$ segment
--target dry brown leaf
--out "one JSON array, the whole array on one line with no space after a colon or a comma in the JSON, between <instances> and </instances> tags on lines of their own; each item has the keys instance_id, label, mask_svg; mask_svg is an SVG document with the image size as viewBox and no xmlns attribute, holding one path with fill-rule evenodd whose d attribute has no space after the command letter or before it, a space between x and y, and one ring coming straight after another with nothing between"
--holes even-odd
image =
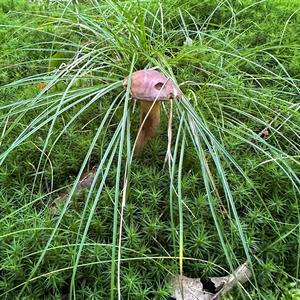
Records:
<instances>
[{"instance_id":1,"label":"dry brown leaf","mask_svg":"<svg viewBox=\"0 0 300 300\"><path fill-rule=\"evenodd\" d=\"M87 172L83 173L77 185L76 190L77 191L79 191L84 188L90 188L94 179L97 168L95 165L89 172Z\"/></svg>"},{"instance_id":2,"label":"dry brown leaf","mask_svg":"<svg viewBox=\"0 0 300 300\"><path fill-rule=\"evenodd\" d=\"M222 294L225 293L230 290L234 287L239 283L243 284L249 280L252 274L247 263L245 263L241 265L233 272L234 273L224 277L211 277L210 279L213 283L215 286L216 290L219 290L221 287Z\"/></svg>"},{"instance_id":3,"label":"dry brown leaf","mask_svg":"<svg viewBox=\"0 0 300 300\"><path fill-rule=\"evenodd\" d=\"M89 189L91 186L94 179L97 168L97 166L94 166L91 170L83 173L76 187L75 191L78 192L79 192L84 189ZM52 215L53 215L57 214L58 210L58 205L64 203L67 198L69 194L69 189L68 191L60 194L50 205L50 210Z\"/></svg>"},{"instance_id":4,"label":"dry brown leaf","mask_svg":"<svg viewBox=\"0 0 300 300\"><path fill-rule=\"evenodd\" d=\"M200 279L196 278L190 278L183 276L177 275L179 276L175 276L171 279L171 283L173 290L172 297L178 300L184 299L185 300L211 300L213 296L214 295L203 290L203 285Z\"/></svg>"},{"instance_id":5,"label":"dry brown leaf","mask_svg":"<svg viewBox=\"0 0 300 300\"><path fill-rule=\"evenodd\" d=\"M214 284L216 293L212 293L204 290L202 282L199 278L190 278L183 276L178 275L171 278L170 283L172 287L172 297L178 300L220 300L220 297L238 285L247 282L251 276L251 271L247 263L244 263L237 268L233 273L227 276L221 277L211 277L210 281Z\"/></svg>"}]
</instances>

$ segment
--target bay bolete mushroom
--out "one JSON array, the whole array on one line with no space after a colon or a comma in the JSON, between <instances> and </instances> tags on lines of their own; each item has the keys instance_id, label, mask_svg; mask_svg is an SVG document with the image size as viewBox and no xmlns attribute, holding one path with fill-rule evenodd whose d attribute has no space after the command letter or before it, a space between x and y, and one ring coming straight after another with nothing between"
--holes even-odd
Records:
<instances>
[{"instance_id":1,"label":"bay bolete mushroom","mask_svg":"<svg viewBox=\"0 0 300 300\"><path fill-rule=\"evenodd\" d=\"M132 73L131 78L130 95L141 103L140 110L140 126L136 143L135 152L137 154L141 154L145 146L154 135L160 123L160 101L175 99L181 97L182 93L178 86L169 78L166 78L161 72L151 69L146 70L140 70ZM126 77L123 82L123 86L126 88L128 84L128 78Z\"/></svg>"}]
</instances>

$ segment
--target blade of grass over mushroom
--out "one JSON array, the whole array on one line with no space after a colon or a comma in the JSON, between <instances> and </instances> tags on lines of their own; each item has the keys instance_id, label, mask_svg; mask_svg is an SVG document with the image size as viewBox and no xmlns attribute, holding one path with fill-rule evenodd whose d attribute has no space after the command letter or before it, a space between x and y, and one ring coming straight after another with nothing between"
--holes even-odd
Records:
<instances>
[{"instance_id":1,"label":"blade of grass over mushroom","mask_svg":"<svg viewBox=\"0 0 300 300\"><path fill-rule=\"evenodd\" d=\"M191 120L188 122L198 122L198 126L193 124L194 129L193 136L192 134L193 140L198 135L207 147L211 157L215 163L218 173L222 180L225 193L225 197L227 201L227 206L233 211L234 217L234 221L236 222L240 236L244 249L247 259L251 264L251 258L249 253L249 249L245 238L244 233L240 225L239 217L238 216L233 202L231 193L228 186L224 172L221 168L217 153L214 149L219 145L215 144L213 139L208 140L204 132L198 127L202 123L199 118L196 120ZM206 164L202 168L202 172L206 172L207 180L206 178L205 184L207 192L207 196L211 193L210 188L215 185L211 182L211 176L208 170L208 166L205 158L203 149L199 148L202 142L195 140L195 146L197 150L201 164ZM210 197L208 197L209 202L214 221L218 231L219 238L229 264L233 271L233 265L229 253L227 253L227 247L225 244L222 231L220 230L220 226L218 222L214 206ZM215 194L215 188L211 191ZM205 127L207 133L207 127Z\"/></svg>"},{"instance_id":2,"label":"blade of grass over mushroom","mask_svg":"<svg viewBox=\"0 0 300 300\"><path fill-rule=\"evenodd\" d=\"M217 214L218 209L215 205L215 201L212 196L215 193L214 188L214 183L212 182L211 173L209 170L208 164L203 150L200 145L199 140L194 147L199 147L198 150L199 160L201 161L201 165L203 177L204 182L207 193L207 197L210 208L211 213L217 230L219 239L223 250L230 268L232 269L237 259L235 256L234 251L226 239L224 232L222 228L222 220ZM239 295L244 299L246 299L244 294Z\"/></svg>"},{"instance_id":3,"label":"blade of grass over mushroom","mask_svg":"<svg viewBox=\"0 0 300 300\"><path fill-rule=\"evenodd\" d=\"M53 86L58 78L63 75L63 72L62 72L56 76L48 85L45 89L38 94L33 100L28 103L29 105L29 109L27 106L23 111L13 122L9 128L7 129L6 134L7 134L14 129L14 128L26 114L30 108L30 107L33 109L37 107L35 106L38 102L39 98L41 98L42 95ZM0 157L4 156L1 161L0 164L2 164L6 156L3 154L2 153ZM20 136L13 142L14 145ZM30 124L29 126L26 128L30 128ZM8 150L8 154L10 151L11 150ZM26 132L26 129L25 131L22 132Z\"/></svg>"},{"instance_id":4,"label":"blade of grass over mushroom","mask_svg":"<svg viewBox=\"0 0 300 300\"><path fill-rule=\"evenodd\" d=\"M43 250L42 254L41 254L28 279L25 283L19 294L21 296L23 292L31 278L32 278L42 262L47 250L51 244L52 241L60 225L62 219L67 209L73 195L76 189L77 185L86 165L95 146L101 132L103 125L104 124L100 125L95 135L83 162L81 166L80 170L71 190L66 200L63 210L62 210L60 215L52 232L48 241Z\"/></svg>"},{"instance_id":5,"label":"blade of grass over mushroom","mask_svg":"<svg viewBox=\"0 0 300 300\"><path fill-rule=\"evenodd\" d=\"M177 193L174 182L175 180L176 165L177 159L177 153L178 151L182 128L184 118L184 114L182 114L177 134L174 148L172 157L173 159L169 161L169 170L170 184L169 197L170 217L170 221L172 237L173 245L173 250L176 257L177 255L177 249L176 245L177 237L177 232L176 227L174 221L174 213L173 209L174 201L174 195L179 199L178 193ZM179 180L178 183L179 185Z\"/></svg>"},{"instance_id":6,"label":"blade of grass over mushroom","mask_svg":"<svg viewBox=\"0 0 300 300\"><path fill-rule=\"evenodd\" d=\"M192 142L194 146L197 151L197 155L199 159L203 177L203 181L206 190L206 194L212 215L218 234L219 238L227 260L231 269L234 270L231 257L233 252L229 253L224 240L224 234L220 225L221 219L217 215L217 210L215 206L215 202L212 196L215 194L215 185L212 180L211 173L207 163L207 159L205 155L205 151L200 140L201 135L197 131L193 121L189 117L185 120L185 124L187 131L190 135Z\"/></svg>"},{"instance_id":7,"label":"blade of grass over mushroom","mask_svg":"<svg viewBox=\"0 0 300 300\"><path fill-rule=\"evenodd\" d=\"M121 136L119 144L119 148L117 166L117 172L115 184L114 210L113 223L113 235L112 242L113 246L112 251L111 277L111 284L110 289L111 287L110 296L111 300L115 299L115 281L116 259L116 251L118 230L117 232L118 224L118 211L120 195L120 187L121 179L120 181L122 164L124 142L128 121L128 111L129 95L131 83L131 76L136 60L135 54L132 59L128 80L127 90L126 90L124 107L122 119L120 123L122 127L121 132ZM117 286L118 292L118 299L121 295L119 281ZM126 174L123 175L126 176ZM119 225L122 226L122 224Z\"/></svg>"},{"instance_id":8,"label":"blade of grass over mushroom","mask_svg":"<svg viewBox=\"0 0 300 300\"><path fill-rule=\"evenodd\" d=\"M184 246L184 239L183 232L184 228L183 219L183 209L182 204L183 200L182 191L182 172L184 155L185 145L185 134L183 133L181 141L181 145L178 168L178 174L177 185L178 195L177 193L178 201L179 221L179 257L180 275L182 278L183 274L183 266Z\"/></svg>"},{"instance_id":9,"label":"blade of grass over mushroom","mask_svg":"<svg viewBox=\"0 0 300 300\"><path fill-rule=\"evenodd\" d=\"M102 179L98 189L86 223L83 234L80 237L81 241L78 249L76 252L76 257L73 266L73 271L71 280L70 291L70 299L76 299L76 293L75 278L77 269L80 259L81 254L87 235L88 231L98 203L99 199L104 187L106 179L110 170L111 165L116 152L118 139L120 138L119 136L121 128L120 125L118 129L115 133L115 135L112 139L103 157L95 175L93 182L86 201L81 221L83 221L84 216L90 199L97 180L101 172L103 172L104 168L103 166L111 149L114 145L111 155L107 164L105 168L105 172L102 176ZM79 230L77 236L77 242L79 238ZM80 226L83 223L81 222Z\"/></svg>"},{"instance_id":10,"label":"blade of grass over mushroom","mask_svg":"<svg viewBox=\"0 0 300 300\"><path fill-rule=\"evenodd\" d=\"M13 116L24 112L27 113L31 110L44 106L46 106L59 101L59 100L62 95L62 93L55 93L53 94L47 95L43 95L38 98L41 99L36 101L34 106L29 106L28 108L27 104L29 104L33 102L35 98L30 98L22 101L18 101L10 104L9 105L1 106L0 109L1 110L5 111L6 109L11 108L9 112L0 117L0 119ZM98 92L98 88L83 88L83 89L72 91L70 91L69 95L66 99L66 103L68 102L72 99L74 99L78 97L82 97L85 99L87 95L92 95ZM12 128L13 130L13 126L10 126L10 132Z\"/></svg>"},{"instance_id":11,"label":"blade of grass over mushroom","mask_svg":"<svg viewBox=\"0 0 300 300\"><path fill-rule=\"evenodd\" d=\"M76 248L76 254L71 282L70 294L72 298L72 293L76 298L75 289L75 279L77 267L78 266L82 250L92 218L104 186L106 178L110 169L110 166L115 155L116 150L116 146L118 142L121 128L120 124L106 149L106 150L101 160L94 177L83 209L79 227L78 230L76 241L78 243L80 238L80 242L78 250ZM80 234L82 226L84 221L84 217L87 211L94 189L95 189L97 180L101 172L103 172L103 167L105 164L108 156L111 151L111 157L108 162L103 176L95 198L87 221L82 235ZM97 132L101 133L106 122L111 113L111 111L114 107L117 100L117 97L113 102L108 110L105 115Z\"/></svg>"},{"instance_id":12,"label":"blade of grass over mushroom","mask_svg":"<svg viewBox=\"0 0 300 300\"><path fill-rule=\"evenodd\" d=\"M62 96L58 104L55 109L56 111L52 118L52 122L49 131L48 136L46 140L43 152L44 152L45 148L47 147L48 141L52 132L53 127L58 116L61 112L60 110L64 102L66 96L70 88L83 69L83 66L77 73L74 77L69 84L67 88L62 95ZM30 129L32 125L30 124L13 143L10 147L6 152L6 155L2 154L0 164L2 164L8 153L18 145L18 139L21 139L21 137L28 129L29 128ZM85 60L91 54L86 54L88 55L84 56L75 63L70 67L71 69L81 62ZM34 105L36 100L43 94L43 90L30 104L30 105ZM22 115L17 118L17 119L12 126L16 126L14 125L24 116ZM56 77L52 82L53 83L49 84L50 87L54 85L56 81ZM63 75L63 71L57 78L62 75ZM88 62L87 61L86 65L90 63ZM24 114L27 112L25 110Z\"/></svg>"},{"instance_id":13,"label":"blade of grass over mushroom","mask_svg":"<svg viewBox=\"0 0 300 300\"><path fill-rule=\"evenodd\" d=\"M240 231L240 235L246 255L249 260L250 263L251 261L250 256L248 250L248 246L244 237L244 235L239 224L239 218L238 216L232 200L231 192L229 190L227 183L223 181L223 183L224 187L226 190L226 194L225 195L229 203L234 215L235 222L237 223L238 229ZM214 160L216 164L217 168L218 168L222 168L220 163L218 157L213 149L210 149L210 144L214 145L214 147L221 150L221 153L224 152L222 148L219 148L219 144L214 142L216 142L216 141L212 134L209 134L210 140L212 142L208 142L208 140L206 140L205 134L202 133L201 135L206 144L210 150L208 150L212 153L211 156ZM201 123L199 123L197 119L192 120L195 121L199 124L195 126L200 130L200 127L205 130L206 133L208 133L207 128L205 125L201 125ZM220 169L219 169L219 173L221 176L222 180L226 180L225 177L224 173L225 172ZM296 174L288 167L289 171L293 174L297 182L298 180ZM290 179L293 181L292 177ZM295 184L295 188L296 186L296 182ZM255 278L254 276L254 280L256 280ZM202 129L201 131L199 131L201 133ZM257 282L256 285L257 287Z\"/></svg>"},{"instance_id":14,"label":"blade of grass over mushroom","mask_svg":"<svg viewBox=\"0 0 300 300\"><path fill-rule=\"evenodd\" d=\"M188 102L184 100L182 102L191 115L196 126L202 130L206 134L210 137L221 151L239 171L243 175L244 173L238 164L234 160L230 154L226 150L217 140L214 136L209 130L208 128L201 120L197 115L197 114L192 107ZM256 148L258 150L264 153L267 157L272 158L272 155L261 147L255 144L251 141L253 138L257 139L264 144L276 152L281 155L285 153L280 150L269 144L262 138L251 135L251 139L247 139L242 136L228 130L229 129L221 128L225 131L233 135L237 138ZM282 161L283 165L286 166L286 170L279 162L275 161L280 167L287 175L291 180L294 184L296 189L299 190L298 187L299 178L295 172L289 167L285 161ZM291 173L292 177L288 174Z\"/></svg>"},{"instance_id":15,"label":"blade of grass over mushroom","mask_svg":"<svg viewBox=\"0 0 300 300\"><path fill-rule=\"evenodd\" d=\"M54 114L49 117L48 118L49 113L53 112L57 110L57 106L52 107L54 108L47 109L45 110L32 121L22 132L14 141L10 147L1 155L2 159L1 163L3 163L6 158L9 154L12 151L16 148L29 137L31 136L40 129L55 118L55 114ZM73 107L77 104L90 97L91 95L92 94L89 95L79 99L60 110L59 114L61 114L66 111ZM76 95L68 98L68 102L79 97L81 95ZM42 118L46 119L42 122L39 122L43 120L44 119ZM25 132L29 130L31 131L27 132ZM95 94L97 93L99 92L95 92ZM60 100L56 101L59 102ZM116 87L115 84L114 87Z\"/></svg>"},{"instance_id":16,"label":"blade of grass over mushroom","mask_svg":"<svg viewBox=\"0 0 300 300\"><path fill-rule=\"evenodd\" d=\"M119 232L118 251L117 274L118 297L121 297L121 268L122 248L123 250L122 243L122 238L124 219L124 211L126 203L130 189L130 185L131 167L134 153L134 149L131 146L130 123L130 118L127 119L126 126L126 163L124 173L124 180L122 193L122 197L120 217ZM130 87L126 90L125 97L129 97ZM128 85L131 85L131 77L133 69L131 69L130 77ZM128 111L129 117L131 116L131 110L129 106Z\"/></svg>"},{"instance_id":17,"label":"blade of grass over mushroom","mask_svg":"<svg viewBox=\"0 0 300 300\"><path fill-rule=\"evenodd\" d=\"M93 103L101 98L116 87L118 87L118 83L107 86L98 92L97 92L95 96L74 115L67 124L66 124L52 144L51 148L49 149L48 153L49 157L51 153L54 148L55 145L67 129L82 113L90 107ZM119 94L108 109L104 117L100 126L103 128L106 121L109 116L111 116L112 117L115 113L119 106L117 105L115 108L114 107L116 103L120 94ZM45 161L43 168L44 169L45 169L47 161ZM111 114L112 109L114 108L114 112ZM84 96L81 100L85 100ZM92 96L90 95L86 97L86 98ZM42 175L40 180L41 181L42 179Z\"/></svg>"},{"instance_id":18,"label":"blade of grass over mushroom","mask_svg":"<svg viewBox=\"0 0 300 300\"><path fill-rule=\"evenodd\" d=\"M56 122L61 109L63 106L65 98L68 92L69 91L76 80L86 67L91 64L93 60L98 56L96 54L95 56L89 59L75 74L66 88L60 100L59 104L58 104L53 118L49 129L48 134L45 140L42 152L37 168L36 176L35 176L33 184L33 188L35 187L35 183L39 172L43 157L48 146L49 141L52 134L53 129ZM92 52L88 54L87 55L80 58L76 62L75 67L80 61L84 61L91 56L92 56L93 52Z\"/></svg>"},{"instance_id":19,"label":"blade of grass over mushroom","mask_svg":"<svg viewBox=\"0 0 300 300\"><path fill-rule=\"evenodd\" d=\"M59 134L53 143L49 151L49 156L52 151L53 150L55 145L63 134L72 123L87 109L96 101L103 97L104 96L109 92L111 92L114 88L118 86L118 84L113 84L107 87L106 87L101 90L96 92L94 97L75 114L74 115L64 127ZM118 97L122 94L119 94L108 109L104 117L102 122L107 120L107 118L111 115L114 115L115 112L111 114L113 107L115 111L119 108L118 104L115 108L116 101L117 103ZM94 95L90 94L87 96L80 99L83 100L92 96ZM102 128L104 126L104 122L103 124Z\"/></svg>"},{"instance_id":20,"label":"blade of grass over mushroom","mask_svg":"<svg viewBox=\"0 0 300 300\"><path fill-rule=\"evenodd\" d=\"M122 245L122 236L124 220L124 210L129 191L130 183L130 179L131 167L133 156L133 150L131 149L130 132L130 121L128 117L127 119L126 126L127 124L126 133L126 151L127 149L126 156L127 156L124 174L124 178L123 189L121 195L121 206L120 217L119 232L118 251L117 274L118 297L121 297L121 271ZM126 93L125 97L128 97L127 92L129 91L126 91ZM128 109L129 113L129 117L130 115L130 109Z\"/></svg>"}]
</instances>

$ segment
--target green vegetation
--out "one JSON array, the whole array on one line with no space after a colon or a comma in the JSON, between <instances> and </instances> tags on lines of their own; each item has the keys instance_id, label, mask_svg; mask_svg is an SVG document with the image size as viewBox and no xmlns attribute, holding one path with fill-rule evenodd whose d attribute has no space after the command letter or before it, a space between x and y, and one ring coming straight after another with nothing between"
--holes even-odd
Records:
<instances>
[{"instance_id":1,"label":"green vegetation","mask_svg":"<svg viewBox=\"0 0 300 300\"><path fill-rule=\"evenodd\" d=\"M90 0L75 4L71 1L36 2L5 0L0 3L0 84L0 186L0 299L139 299L170 299L168 276L182 272L185 276L199 277L205 282L209 276L223 276L247 260L253 272L251 281L228 295L228 299L299 299L300 243L299 177L300 117L299 111L300 67L300 8L297 0L235 1L134 1ZM160 132L141 158L132 157L132 149L139 123L138 109L122 86L122 80L134 70L156 67L179 83L184 95L183 100L164 105ZM91 189L79 191L75 189L83 171L98 165ZM171 154L165 162L168 145L168 122L171 112L173 116ZM67 197L61 197L66 190L70 191Z\"/></svg>"}]
</instances>

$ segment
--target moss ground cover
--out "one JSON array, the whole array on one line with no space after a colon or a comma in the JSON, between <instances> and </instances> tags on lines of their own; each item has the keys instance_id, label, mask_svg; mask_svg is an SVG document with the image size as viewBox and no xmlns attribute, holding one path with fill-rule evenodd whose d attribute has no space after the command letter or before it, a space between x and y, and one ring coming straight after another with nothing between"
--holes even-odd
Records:
<instances>
[{"instance_id":1,"label":"moss ground cover","mask_svg":"<svg viewBox=\"0 0 300 300\"><path fill-rule=\"evenodd\" d=\"M0 299L171 299L167 276L180 273L206 281L209 276L222 276L247 260L253 272L252 281L228 295L227 299L299 299L299 156L299 98L300 38L298 33L300 7L298 1L192 1L114 1L54 2L3 1L0 6L1 71L0 80L1 137L0 142L0 223ZM162 123L159 132L142 157L131 157L139 122L139 111L122 86L122 79L135 70L156 67L179 83L185 97L179 101L163 106ZM76 186L83 172L97 165L95 179L90 189L77 192ZM172 128L171 159L165 160L168 143L168 123L171 112L173 121ZM53 201L67 190L71 191L63 201L55 201L57 212L53 214Z\"/></svg>"}]
</instances>

